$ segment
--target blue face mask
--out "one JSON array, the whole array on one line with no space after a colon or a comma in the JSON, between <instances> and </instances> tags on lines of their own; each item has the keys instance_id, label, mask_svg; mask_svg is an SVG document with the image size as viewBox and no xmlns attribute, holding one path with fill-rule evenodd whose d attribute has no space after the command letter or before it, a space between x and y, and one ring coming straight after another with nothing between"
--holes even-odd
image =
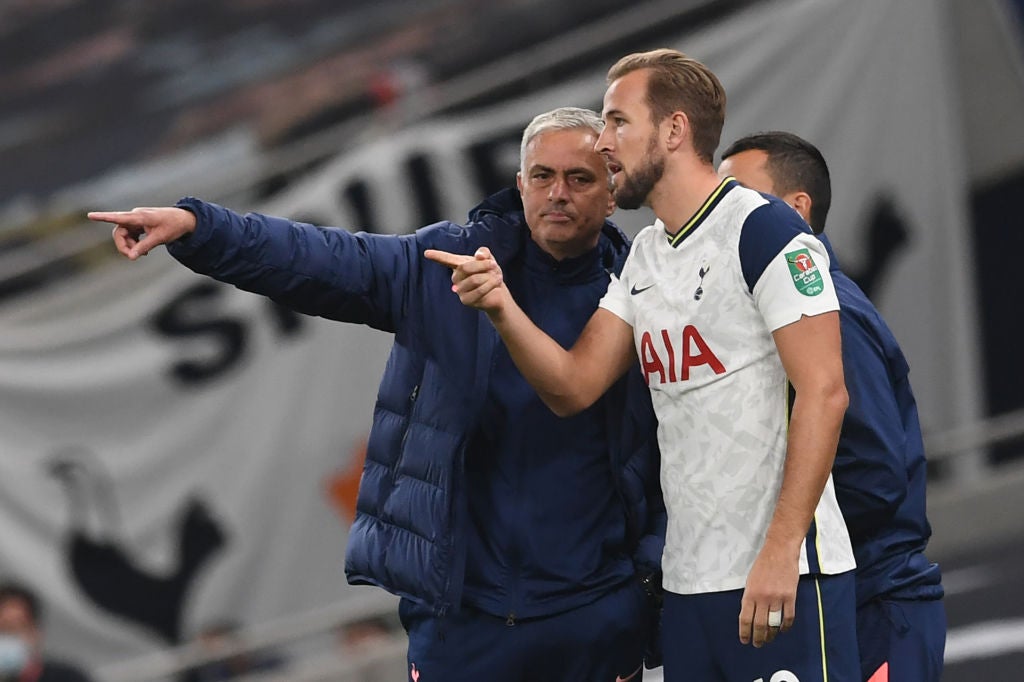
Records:
<instances>
[{"instance_id":1,"label":"blue face mask","mask_svg":"<svg viewBox=\"0 0 1024 682\"><path fill-rule=\"evenodd\" d=\"M0 634L0 674L8 674L21 672L27 664L29 659L29 647L26 641L21 637L15 635L5 634Z\"/></svg>"}]
</instances>

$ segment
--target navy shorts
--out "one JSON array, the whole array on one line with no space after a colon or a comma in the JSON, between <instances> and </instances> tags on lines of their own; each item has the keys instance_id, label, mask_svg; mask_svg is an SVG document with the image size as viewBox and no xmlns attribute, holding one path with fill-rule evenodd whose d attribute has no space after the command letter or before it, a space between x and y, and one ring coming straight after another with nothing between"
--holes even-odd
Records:
<instances>
[{"instance_id":1,"label":"navy shorts","mask_svg":"<svg viewBox=\"0 0 1024 682\"><path fill-rule=\"evenodd\" d=\"M857 612L857 625L861 662L862 680L876 682L939 682L942 674L947 624L943 600L893 600L875 599L862 606Z\"/></svg>"},{"instance_id":2,"label":"navy shorts","mask_svg":"<svg viewBox=\"0 0 1024 682\"><path fill-rule=\"evenodd\" d=\"M398 613L410 638L407 661L409 682L577 682L641 682L643 669L643 658L650 619L647 595L637 580L631 580L610 593L584 606L548 617L521 620L509 625L506 619L464 607L457 613L438 618L427 609L403 598Z\"/></svg>"},{"instance_id":3,"label":"navy shorts","mask_svg":"<svg viewBox=\"0 0 1024 682\"><path fill-rule=\"evenodd\" d=\"M861 682L856 636L855 583L853 571L833 576L801 576L798 586L795 620L792 629L777 636L774 641L760 648L739 641L739 618L743 590L687 595L674 594L666 591L662 623L665 682Z\"/></svg>"}]
</instances>

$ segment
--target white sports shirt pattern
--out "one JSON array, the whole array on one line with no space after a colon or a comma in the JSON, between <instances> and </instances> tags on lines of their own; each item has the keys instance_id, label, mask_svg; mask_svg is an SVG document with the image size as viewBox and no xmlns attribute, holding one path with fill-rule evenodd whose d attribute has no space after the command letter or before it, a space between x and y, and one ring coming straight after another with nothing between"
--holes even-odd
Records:
<instances>
[{"instance_id":1,"label":"white sports shirt pattern","mask_svg":"<svg viewBox=\"0 0 1024 682\"><path fill-rule=\"evenodd\" d=\"M726 179L698 212L673 238L660 222L639 232L619 278L614 277L600 305L630 324L658 417L662 459L661 480L668 512L668 529L662 564L664 588L681 595L742 588L762 543L781 487L787 440L788 382L770 332L801 318L839 309L825 249L790 208ZM800 557L800 573L839 574L855 567L852 551L830 476Z\"/></svg>"}]
</instances>

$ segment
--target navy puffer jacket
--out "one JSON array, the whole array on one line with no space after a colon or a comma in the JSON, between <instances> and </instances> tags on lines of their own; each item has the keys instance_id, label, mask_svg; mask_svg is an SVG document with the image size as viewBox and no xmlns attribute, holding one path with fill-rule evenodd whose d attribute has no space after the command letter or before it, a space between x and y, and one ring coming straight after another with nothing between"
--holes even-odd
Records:
<instances>
[{"instance_id":1,"label":"navy puffer jacket","mask_svg":"<svg viewBox=\"0 0 1024 682\"><path fill-rule=\"evenodd\" d=\"M483 313L462 305L451 292L450 270L422 257L429 247L467 255L486 245L502 265L514 262L529 235L518 194L505 189L472 210L467 226L444 221L402 236L355 233L255 214L242 216L214 204L187 197L177 204L198 216L194 234L167 247L172 255L195 271L273 299L300 312L346 322L362 323L394 334L394 343L379 389L356 510L346 554L346 572L350 582L376 585L432 608L439 615L458 608L461 600L468 524L464 486L464 455L487 395L492 353L500 339ZM665 513L660 491L656 423L647 388L636 369L617 383L605 398L614 477L625 505L637 571L658 571L665 531ZM610 221L604 227L599 246L605 270L619 272L630 242ZM589 318L593 310L566 310L565 314ZM572 519L552 519L552 523L573 523Z\"/></svg>"}]
</instances>

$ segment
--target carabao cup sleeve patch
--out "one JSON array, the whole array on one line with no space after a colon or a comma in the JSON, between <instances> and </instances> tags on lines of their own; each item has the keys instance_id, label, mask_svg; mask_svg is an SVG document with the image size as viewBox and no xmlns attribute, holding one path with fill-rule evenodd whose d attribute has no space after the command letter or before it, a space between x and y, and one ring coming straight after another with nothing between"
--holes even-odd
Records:
<instances>
[{"instance_id":1,"label":"carabao cup sleeve patch","mask_svg":"<svg viewBox=\"0 0 1024 682\"><path fill-rule=\"evenodd\" d=\"M816 296L822 293L824 289L823 279L809 249L804 248L793 251L784 254L793 283L798 292L806 296Z\"/></svg>"}]
</instances>

